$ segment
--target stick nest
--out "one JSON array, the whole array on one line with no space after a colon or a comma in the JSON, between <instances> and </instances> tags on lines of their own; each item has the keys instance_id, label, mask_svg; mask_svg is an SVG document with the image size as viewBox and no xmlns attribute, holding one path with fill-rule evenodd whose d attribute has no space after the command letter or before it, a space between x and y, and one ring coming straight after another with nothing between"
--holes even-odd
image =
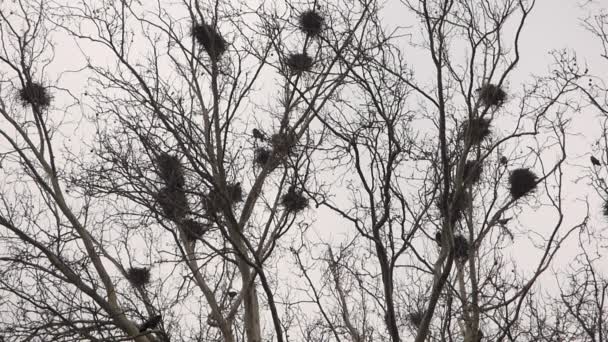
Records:
<instances>
[{"instance_id":1,"label":"stick nest","mask_svg":"<svg viewBox=\"0 0 608 342\"><path fill-rule=\"evenodd\" d=\"M219 189L215 188L206 195L205 204L204 203L205 208L209 213L214 214L219 212L225 207L231 207L237 203L243 201L243 193L241 183L237 182L238 183L231 183L226 185L226 193L225 195L220 192Z\"/></svg>"},{"instance_id":2,"label":"stick nest","mask_svg":"<svg viewBox=\"0 0 608 342\"><path fill-rule=\"evenodd\" d=\"M179 159L177 156L166 153L161 153L157 158L156 162L160 177L169 188L183 188L185 184L185 180L183 168Z\"/></svg>"},{"instance_id":3,"label":"stick nest","mask_svg":"<svg viewBox=\"0 0 608 342\"><path fill-rule=\"evenodd\" d=\"M454 236L454 254L455 258L459 260L463 260L467 259L469 255L470 247L468 240L462 235L459 234Z\"/></svg>"},{"instance_id":4,"label":"stick nest","mask_svg":"<svg viewBox=\"0 0 608 342\"><path fill-rule=\"evenodd\" d=\"M463 171L463 179L466 184L472 184L476 183L480 181L483 169L481 162L474 160L470 160L465 163Z\"/></svg>"},{"instance_id":5,"label":"stick nest","mask_svg":"<svg viewBox=\"0 0 608 342\"><path fill-rule=\"evenodd\" d=\"M178 220L184 217L189 211L189 207L185 192L179 188L164 187L157 193L156 198L158 204L161 208L165 215L167 217L172 220Z\"/></svg>"},{"instance_id":6,"label":"stick nest","mask_svg":"<svg viewBox=\"0 0 608 342\"><path fill-rule=\"evenodd\" d=\"M214 29L211 25L205 24L195 24L192 28L192 35L195 39L205 50L212 59L217 60L227 49L227 44L226 42L219 32Z\"/></svg>"},{"instance_id":7,"label":"stick nest","mask_svg":"<svg viewBox=\"0 0 608 342\"><path fill-rule=\"evenodd\" d=\"M292 153L297 141L297 137L294 132L289 132L281 133L277 133L272 135L270 141L273 151L277 156L283 157L288 155Z\"/></svg>"},{"instance_id":8,"label":"stick nest","mask_svg":"<svg viewBox=\"0 0 608 342\"><path fill-rule=\"evenodd\" d=\"M142 287L146 285L150 282L151 276L149 268L132 267L127 270L127 278L130 282L132 284L137 287Z\"/></svg>"},{"instance_id":9,"label":"stick nest","mask_svg":"<svg viewBox=\"0 0 608 342\"><path fill-rule=\"evenodd\" d=\"M450 193L448 200L448 206L452 205L451 206L451 225L455 224L462 219L464 211L466 209L470 199L466 191L462 190L456 199L454 193ZM439 209L441 216L448 217L449 212L448 208L444 208L441 203L441 197L437 201L437 205Z\"/></svg>"},{"instance_id":10,"label":"stick nest","mask_svg":"<svg viewBox=\"0 0 608 342\"><path fill-rule=\"evenodd\" d=\"M304 53L299 53L295 54L290 54L286 61L286 64L292 72L297 74L300 73L310 71L313 65L313 59L308 54Z\"/></svg>"},{"instance_id":11,"label":"stick nest","mask_svg":"<svg viewBox=\"0 0 608 342\"><path fill-rule=\"evenodd\" d=\"M325 20L319 13L314 10L308 10L300 14L299 19L299 26L302 31L311 37L315 37L321 34L324 24Z\"/></svg>"},{"instance_id":12,"label":"stick nest","mask_svg":"<svg viewBox=\"0 0 608 342\"><path fill-rule=\"evenodd\" d=\"M28 82L26 86L19 91L19 98L23 105L24 106L30 105L37 106L41 108L45 108L49 106L51 102L51 97L47 89L39 83L35 82Z\"/></svg>"},{"instance_id":13,"label":"stick nest","mask_svg":"<svg viewBox=\"0 0 608 342\"><path fill-rule=\"evenodd\" d=\"M209 226L201 222L191 219L187 219L182 222L182 227L185 233L188 240L193 241L199 239L209 230Z\"/></svg>"},{"instance_id":14,"label":"stick nest","mask_svg":"<svg viewBox=\"0 0 608 342\"><path fill-rule=\"evenodd\" d=\"M526 168L520 168L512 171L509 177L510 191L511 196L515 199L518 199L527 195L531 193L536 189L537 185L537 181L538 177L533 172Z\"/></svg>"},{"instance_id":15,"label":"stick nest","mask_svg":"<svg viewBox=\"0 0 608 342\"><path fill-rule=\"evenodd\" d=\"M424 316L424 314L422 311L418 310L416 311L411 312L408 314L408 318L412 325L413 325L417 328L419 327L421 323Z\"/></svg>"},{"instance_id":16,"label":"stick nest","mask_svg":"<svg viewBox=\"0 0 608 342\"><path fill-rule=\"evenodd\" d=\"M269 149L260 147L255 150L254 157L254 163L260 166L265 166L270 161L272 156L272 152Z\"/></svg>"},{"instance_id":17,"label":"stick nest","mask_svg":"<svg viewBox=\"0 0 608 342\"><path fill-rule=\"evenodd\" d=\"M492 84L486 84L478 89L478 95L481 102L487 107L499 107L503 104L506 99L506 93L503 89L496 85Z\"/></svg>"},{"instance_id":18,"label":"stick nest","mask_svg":"<svg viewBox=\"0 0 608 342\"><path fill-rule=\"evenodd\" d=\"M490 120L483 118L474 118L465 123L464 128L465 136L469 136L471 140L471 143L475 145L479 144L488 137L489 137L491 133L490 124Z\"/></svg>"},{"instance_id":19,"label":"stick nest","mask_svg":"<svg viewBox=\"0 0 608 342\"><path fill-rule=\"evenodd\" d=\"M308 200L302 195L302 190L298 190L293 186L288 189L287 193L282 196L281 203L285 208L288 212L295 213L302 211L308 207Z\"/></svg>"}]
</instances>

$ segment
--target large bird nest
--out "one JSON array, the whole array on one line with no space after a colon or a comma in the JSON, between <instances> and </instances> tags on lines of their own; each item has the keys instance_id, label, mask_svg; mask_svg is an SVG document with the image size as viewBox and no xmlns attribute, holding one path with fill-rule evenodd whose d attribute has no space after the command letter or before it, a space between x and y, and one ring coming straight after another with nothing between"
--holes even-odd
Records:
<instances>
[{"instance_id":1,"label":"large bird nest","mask_svg":"<svg viewBox=\"0 0 608 342\"><path fill-rule=\"evenodd\" d=\"M298 53L294 54L290 54L286 61L286 64L292 72L297 74L300 73L310 71L313 65L313 59L308 54L304 53Z\"/></svg>"},{"instance_id":2,"label":"large bird nest","mask_svg":"<svg viewBox=\"0 0 608 342\"><path fill-rule=\"evenodd\" d=\"M418 310L414 311L413 311L408 314L408 319L412 325L418 328L422 322L424 315L424 314L422 311Z\"/></svg>"},{"instance_id":3,"label":"large bird nest","mask_svg":"<svg viewBox=\"0 0 608 342\"><path fill-rule=\"evenodd\" d=\"M254 155L254 163L260 166L264 166L268 164L270 161L272 156L272 152L269 149L261 147L255 150Z\"/></svg>"},{"instance_id":4,"label":"large bird nest","mask_svg":"<svg viewBox=\"0 0 608 342\"><path fill-rule=\"evenodd\" d=\"M483 171L481 162L474 160L469 160L464 164L463 175L463 179L465 183L469 184L473 184L479 182L481 178L482 172Z\"/></svg>"},{"instance_id":5,"label":"large bird nest","mask_svg":"<svg viewBox=\"0 0 608 342\"><path fill-rule=\"evenodd\" d=\"M468 240L462 235L458 234L454 236L454 255L456 259L460 260L464 260L468 258L470 250L470 246Z\"/></svg>"},{"instance_id":6,"label":"large bird nest","mask_svg":"<svg viewBox=\"0 0 608 342\"><path fill-rule=\"evenodd\" d=\"M193 241L199 239L209 230L209 226L201 222L191 219L187 219L182 222L182 227L185 233L188 240Z\"/></svg>"},{"instance_id":7,"label":"large bird nest","mask_svg":"<svg viewBox=\"0 0 608 342\"><path fill-rule=\"evenodd\" d=\"M302 190L298 190L293 186L288 189L288 191L282 196L281 203L285 208L285 210L291 213L296 213L302 211L308 207L308 199L303 196Z\"/></svg>"},{"instance_id":8,"label":"large bird nest","mask_svg":"<svg viewBox=\"0 0 608 342\"><path fill-rule=\"evenodd\" d=\"M160 177L169 188L183 188L185 184L185 179L182 165L178 157L167 153L162 153L158 156L156 161Z\"/></svg>"},{"instance_id":9,"label":"large bird nest","mask_svg":"<svg viewBox=\"0 0 608 342\"><path fill-rule=\"evenodd\" d=\"M243 193L240 181L239 183L230 183L226 185L226 194L221 193L218 188L215 188L208 193L205 198L205 208L210 214L214 214L220 212L223 207L230 207L239 202L243 201Z\"/></svg>"},{"instance_id":10,"label":"large bird nest","mask_svg":"<svg viewBox=\"0 0 608 342\"><path fill-rule=\"evenodd\" d=\"M478 89L478 95L481 102L487 107L498 107L502 105L506 99L506 93L503 89L496 85L487 83Z\"/></svg>"},{"instance_id":11,"label":"large bird nest","mask_svg":"<svg viewBox=\"0 0 608 342\"><path fill-rule=\"evenodd\" d=\"M471 143L475 145L479 144L483 141L490 136L491 132L490 125L490 120L485 118L474 118L464 123L464 131L465 137L470 137Z\"/></svg>"},{"instance_id":12,"label":"large bird nest","mask_svg":"<svg viewBox=\"0 0 608 342\"><path fill-rule=\"evenodd\" d=\"M510 191L511 196L515 199L518 199L527 195L531 193L536 189L537 185L537 181L538 177L531 171L527 168L520 168L512 171L509 177Z\"/></svg>"},{"instance_id":13,"label":"large bird nest","mask_svg":"<svg viewBox=\"0 0 608 342\"><path fill-rule=\"evenodd\" d=\"M274 154L278 156L283 157L289 155L293 150L295 146L297 141L297 137L295 133L291 131L288 132L276 133L271 136L270 143L272 147Z\"/></svg>"},{"instance_id":14,"label":"large bird nest","mask_svg":"<svg viewBox=\"0 0 608 342\"><path fill-rule=\"evenodd\" d=\"M226 42L219 32L215 30L213 26L206 24L195 24L192 28L192 34L196 40L205 50L212 59L218 59L227 49L227 44Z\"/></svg>"},{"instance_id":15,"label":"large bird nest","mask_svg":"<svg viewBox=\"0 0 608 342\"><path fill-rule=\"evenodd\" d=\"M164 187L157 193L156 198L157 202L161 208L165 215L167 217L172 220L178 220L186 216L189 211L189 207L185 192L179 188Z\"/></svg>"},{"instance_id":16,"label":"large bird nest","mask_svg":"<svg viewBox=\"0 0 608 342\"><path fill-rule=\"evenodd\" d=\"M442 217L451 217L451 225L455 224L462 219L464 212L468 205L470 201L469 195L466 191L462 190L457 197L451 192L448 198L448 207L452 206L451 207L451 213L447 208L443 207L442 203L441 198L437 198L437 205L440 213Z\"/></svg>"},{"instance_id":17,"label":"large bird nest","mask_svg":"<svg viewBox=\"0 0 608 342\"><path fill-rule=\"evenodd\" d=\"M319 13L314 10L308 10L301 13L299 17L299 26L302 31L311 37L315 37L319 35L322 31L325 21L323 17Z\"/></svg>"},{"instance_id":18,"label":"large bird nest","mask_svg":"<svg viewBox=\"0 0 608 342\"><path fill-rule=\"evenodd\" d=\"M26 106L28 105L37 106L41 108L45 108L49 106L51 102L52 98L47 89L39 83L35 82L28 82L19 92L19 98L23 105Z\"/></svg>"},{"instance_id":19,"label":"large bird nest","mask_svg":"<svg viewBox=\"0 0 608 342\"><path fill-rule=\"evenodd\" d=\"M150 282L151 276L149 268L139 267L132 267L127 270L127 278L131 284L137 287L142 287L146 285Z\"/></svg>"}]
</instances>

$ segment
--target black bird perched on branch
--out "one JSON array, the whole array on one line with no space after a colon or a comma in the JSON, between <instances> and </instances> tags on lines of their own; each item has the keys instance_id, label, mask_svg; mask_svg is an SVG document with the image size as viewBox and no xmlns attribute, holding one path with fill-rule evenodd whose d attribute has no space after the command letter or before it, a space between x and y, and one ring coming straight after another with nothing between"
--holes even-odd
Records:
<instances>
[{"instance_id":1,"label":"black bird perched on branch","mask_svg":"<svg viewBox=\"0 0 608 342\"><path fill-rule=\"evenodd\" d=\"M265 141L266 139L264 133L259 130L255 128L252 130L253 138L261 141Z\"/></svg>"},{"instance_id":2,"label":"black bird perched on branch","mask_svg":"<svg viewBox=\"0 0 608 342\"><path fill-rule=\"evenodd\" d=\"M143 332L149 329L154 329L158 326L162 319L162 315L157 315L150 318L142 324L139 330L141 332Z\"/></svg>"},{"instance_id":3,"label":"black bird perched on branch","mask_svg":"<svg viewBox=\"0 0 608 342\"><path fill-rule=\"evenodd\" d=\"M590 157L591 163L595 166L600 166L601 164L599 160L593 156Z\"/></svg>"}]
</instances>

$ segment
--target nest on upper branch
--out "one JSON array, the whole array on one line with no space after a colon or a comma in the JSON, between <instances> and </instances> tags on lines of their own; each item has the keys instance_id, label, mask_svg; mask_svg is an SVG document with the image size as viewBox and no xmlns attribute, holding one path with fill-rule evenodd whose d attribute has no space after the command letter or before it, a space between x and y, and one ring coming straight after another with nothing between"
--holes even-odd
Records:
<instances>
[{"instance_id":1,"label":"nest on upper branch","mask_svg":"<svg viewBox=\"0 0 608 342\"><path fill-rule=\"evenodd\" d=\"M165 216L174 221L183 218L189 212L189 207L185 192L182 189L174 187L164 187L157 193L156 198L157 202L161 208L165 215Z\"/></svg>"},{"instance_id":2,"label":"nest on upper branch","mask_svg":"<svg viewBox=\"0 0 608 342\"><path fill-rule=\"evenodd\" d=\"M127 278L131 284L137 287L142 287L146 285L150 282L151 276L149 268L132 267L127 270Z\"/></svg>"},{"instance_id":3,"label":"nest on upper branch","mask_svg":"<svg viewBox=\"0 0 608 342\"><path fill-rule=\"evenodd\" d=\"M463 175L463 179L466 184L473 184L479 182L481 178L482 171L483 171L481 162L474 160L469 160L464 164Z\"/></svg>"},{"instance_id":4,"label":"nest on upper branch","mask_svg":"<svg viewBox=\"0 0 608 342\"><path fill-rule=\"evenodd\" d=\"M302 211L308 207L308 199L303 196L302 190L298 190L293 186L288 189L288 191L281 197L281 203L289 213L296 213Z\"/></svg>"},{"instance_id":5,"label":"nest on upper branch","mask_svg":"<svg viewBox=\"0 0 608 342\"><path fill-rule=\"evenodd\" d=\"M254 163L260 166L264 166L270 161L272 156L272 152L269 149L265 148L257 148L254 153Z\"/></svg>"},{"instance_id":6,"label":"nest on upper branch","mask_svg":"<svg viewBox=\"0 0 608 342\"><path fill-rule=\"evenodd\" d=\"M185 233L188 240L193 241L198 239L202 237L209 229L208 225L192 219L187 219L182 222L182 227Z\"/></svg>"},{"instance_id":7,"label":"nest on upper branch","mask_svg":"<svg viewBox=\"0 0 608 342\"><path fill-rule=\"evenodd\" d=\"M439 209L440 213L442 217L451 217L450 223L453 225L460 220L463 216L463 214L469 203L470 199L466 191L462 190L458 196L458 198L454 198L454 193L450 193L448 200L448 208L451 204L451 213L447 208L443 207L440 197L437 201L437 205ZM451 214L451 216L448 215Z\"/></svg>"},{"instance_id":8,"label":"nest on upper branch","mask_svg":"<svg viewBox=\"0 0 608 342\"><path fill-rule=\"evenodd\" d=\"M308 54L304 53L299 53L295 54L290 54L286 61L286 64L292 72L297 74L300 73L310 71L313 65L313 59Z\"/></svg>"},{"instance_id":9,"label":"nest on upper branch","mask_svg":"<svg viewBox=\"0 0 608 342\"><path fill-rule=\"evenodd\" d=\"M161 315L158 315L154 316L149 318L149 319L142 323L139 329L140 332L144 332L144 331L152 329L156 329L158 326L162 321L162 317Z\"/></svg>"},{"instance_id":10,"label":"nest on upper branch","mask_svg":"<svg viewBox=\"0 0 608 342\"><path fill-rule=\"evenodd\" d=\"M183 188L185 184L185 179L182 165L178 157L167 153L161 153L157 158L156 162L160 177L168 187L173 188Z\"/></svg>"},{"instance_id":11,"label":"nest on upper branch","mask_svg":"<svg viewBox=\"0 0 608 342\"><path fill-rule=\"evenodd\" d=\"M230 183L226 185L226 194L222 194L219 189L215 188L209 192L206 196L205 201L205 209L210 213L217 213L221 211L223 207L230 207L239 202L243 201L243 193L241 183L237 182L238 183Z\"/></svg>"},{"instance_id":12,"label":"nest on upper branch","mask_svg":"<svg viewBox=\"0 0 608 342\"><path fill-rule=\"evenodd\" d=\"M205 50L211 58L217 60L227 49L227 43L221 35L213 26L206 24L195 24L192 28L192 35L195 39Z\"/></svg>"},{"instance_id":13,"label":"nest on upper branch","mask_svg":"<svg viewBox=\"0 0 608 342\"><path fill-rule=\"evenodd\" d=\"M297 141L297 137L295 133L290 131L288 132L272 134L270 141L274 153L278 156L283 157L289 155L293 150L295 146Z\"/></svg>"},{"instance_id":14,"label":"nest on upper branch","mask_svg":"<svg viewBox=\"0 0 608 342\"><path fill-rule=\"evenodd\" d=\"M45 108L49 106L51 102L51 97L47 89L39 83L35 82L28 82L24 88L20 89L19 94L19 98L23 105L24 106L30 105L37 106L41 108Z\"/></svg>"},{"instance_id":15,"label":"nest on upper branch","mask_svg":"<svg viewBox=\"0 0 608 342\"><path fill-rule=\"evenodd\" d=\"M537 185L537 181L538 177L531 171L527 168L520 168L512 171L509 177L510 191L511 196L515 199L518 199L531 193L536 189Z\"/></svg>"},{"instance_id":16,"label":"nest on upper branch","mask_svg":"<svg viewBox=\"0 0 608 342\"><path fill-rule=\"evenodd\" d=\"M487 107L499 107L503 104L506 99L506 93L503 89L496 85L487 83L478 89L478 95L481 102Z\"/></svg>"},{"instance_id":17,"label":"nest on upper branch","mask_svg":"<svg viewBox=\"0 0 608 342\"><path fill-rule=\"evenodd\" d=\"M422 311L418 310L411 312L408 315L408 319L412 325L413 325L417 328L419 327L421 323L424 316L424 314Z\"/></svg>"},{"instance_id":18,"label":"nest on upper branch","mask_svg":"<svg viewBox=\"0 0 608 342\"><path fill-rule=\"evenodd\" d=\"M470 246L468 240L462 235L459 234L454 236L454 255L456 259L460 260L464 260L468 258L470 250Z\"/></svg>"},{"instance_id":19,"label":"nest on upper branch","mask_svg":"<svg viewBox=\"0 0 608 342\"><path fill-rule=\"evenodd\" d=\"M464 131L465 137L469 136L471 140L471 143L475 145L479 144L488 137L489 137L491 133L490 124L490 120L483 118L473 118L464 124Z\"/></svg>"},{"instance_id":20,"label":"nest on upper branch","mask_svg":"<svg viewBox=\"0 0 608 342\"><path fill-rule=\"evenodd\" d=\"M299 26L302 31L306 34L312 37L318 36L322 31L325 21L323 17L319 13L314 10L308 10L301 13L299 17Z\"/></svg>"}]
</instances>

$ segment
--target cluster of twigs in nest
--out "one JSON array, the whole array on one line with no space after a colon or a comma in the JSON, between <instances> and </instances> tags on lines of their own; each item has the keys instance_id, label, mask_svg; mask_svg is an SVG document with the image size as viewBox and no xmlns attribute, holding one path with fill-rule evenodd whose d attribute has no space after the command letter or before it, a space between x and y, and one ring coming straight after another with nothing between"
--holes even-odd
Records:
<instances>
[{"instance_id":1,"label":"cluster of twigs in nest","mask_svg":"<svg viewBox=\"0 0 608 342\"><path fill-rule=\"evenodd\" d=\"M195 220L191 219L187 219L182 221L182 227L185 233L188 240L192 241L196 240L200 238L209 230L209 226L205 224Z\"/></svg>"},{"instance_id":2,"label":"cluster of twigs in nest","mask_svg":"<svg viewBox=\"0 0 608 342\"><path fill-rule=\"evenodd\" d=\"M294 54L290 54L286 60L286 64L292 72L297 74L300 73L310 71L313 65L313 59L306 53L296 53Z\"/></svg>"},{"instance_id":3,"label":"cluster of twigs in nest","mask_svg":"<svg viewBox=\"0 0 608 342\"><path fill-rule=\"evenodd\" d=\"M291 186L286 193L282 196L281 203L285 208L287 212L296 213L302 211L308 207L308 199L303 196L302 190L298 190L293 186Z\"/></svg>"},{"instance_id":4,"label":"cluster of twigs in nest","mask_svg":"<svg viewBox=\"0 0 608 342\"><path fill-rule=\"evenodd\" d=\"M482 171L483 171L481 162L474 160L469 160L464 164L463 175L463 179L465 183L470 184L478 183L481 178Z\"/></svg>"},{"instance_id":5,"label":"cluster of twigs in nest","mask_svg":"<svg viewBox=\"0 0 608 342\"><path fill-rule=\"evenodd\" d=\"M297 140L297 136L293 132L289 131L290 132L278 133L272 135L270 141L272 148L274 154L282 157L289 155L293 150L296 144Z\"/></svg>"},{"instance_id":6,"label":"cluster of twigs in nest","mask_svg":"<svg viewBox=\"0 0 608 342\"><path fill-rule=\"evenodd\" d=\"M490 136L491 132L490 125L490 120L485 118L474 118L465 123L464 127L464 131L465 137L470 137L472 144L476 145L481 143L485 139Z\"/></svg>"},{"instance_id":7,"label":"cluster of twigs in nest","mask_svg":"<svg viewBox=\"0 0 608 342\"><path fill-rule=\"evenodd\" d=\"M411 312L408 314L408 318L411 323L417 328L419 327L421 323L424 316L424 314L422 311L418 310Z\"/></svg>"},{"instance_id":8,"label":"cluster of twigs in nest","mask_svg":"<svg viewBox=\"0 0 608 342\"><path fill-rule=\"evenodd\" d=\"M212 59L216 60L225 52L227 48L227 44L226 42L219 32L215 30L213 26L206 24L195 24L192 28L192 34L196 40L205 50Z\"/></svg>"},{"instance_id":9,"label":"cluster of twigs in nest","mask_svg":"<svg viewBox=\"0 0 608 342\"><path fill-rule=\"evenodd\" d=\"M454 255L456 259L463 260L468 258L470 250L470 246L468 240L462 235L458 234L454 236Z\"/></svg>"},{"instance_id":10,"label":"cluster of twigs in nest","mask_svg":"<svg viewBox=\"0 0 608 342\"><path fill-rule=\"evenodd\" d=\"M437 201L437 205L439 209L440 213L443 217L451 217L451 225L453 225L461 219L466 208L469 202L469 197L466 191L463 190L462 189L456 199L454 193L450 193L448 200L448 208L451 204L451 211L444 207L440 197Z\"/></svg>"},{"instance_id":11,"label":"cluster of twigs in nest","mask_svg":"<svg viewBox=\"0 0 608 342\"><path fill-rule=\"evenodd\" d=\"M149 268L132 267L127 270L127 278L133 285L138 287L142 287L149 283L151 277Z\"/></svg>"},{"instance_id":12,"label":"cluster of twigs in nest","mask_svg":"<svg viewBox=\"0 0 608 342\"><path fill-rule=\"evenodd\" d=\"M156 198L157 202L163 211L166 216L170 219L175 221L186 216L189 210L189 207L186 195L183 189L175 187L164 187L157 193Z\"/></svg>"},{"instance_id":13,"label":"cluster of twigs in nest","mask_svg":"<svg viewBox=\"0 0 608 342\"><path fill-rule=\"evenodd\" d=\"M156 159L159 174L164 183L170 188L183 188L185 184L185 179L183 169L180 161L177 156L166 153L161 153Z\"/></svg>"},{"instance_id":14,"label":"cluster of twigs in nest","mask_svg":"<svg viewBox=\"0 0 608 342\"><path fill-rule=\"evenodd\" d=\"M243 193L240 181L237 183L231 183L226 185L226 194L221 193L218 188L215 188L206 195L204 204L205 208L210 214L214 214L219 212L225 207L230 207L239 202L243 201Z\"/></svg>"},{"instance_id":15,"label":"cluster of twigs in nest","mask_svg":"<svg viewBox=\"0 0 608 342\"><path fill-rule=\"evenodd\" d=\"M302 31L306 34L312 37L318 36L322 31L325 21L325 20L319 13L314 10L308 10L301 13L299 17L299 26Z\"/></svg>"},{"instance_id":16,"label":"cluster of twigs in nest","mask_svg":"<svg viewBox=\"0 0 608 342\"><path fill-rule=\"evenodd\" d=\"M263 166L267 165L270 161L272 157L272 151L267 148L261 147L255 150L254 157L254 162L259 165Z\"/></svg>"},{"instance_id":17,"label":"cluster of twigs in nest","mask_svg":"<svg viewBox=\"0 0 608 342\"><path fill-rule=\"evenodd\" d=\"M537 181L538 177L533 172L526 168L520 168L512 171L509 177L510 191L511 196L515 199L518 199L531 193L534 191L537 185Z\"/></svg>"},{"instance_id":18,"label":"cluster of twigs in nest","mask_svg":"<svg viewBox=\"0 0 608 342\"><path fill-rule=\"evenodd\" d=\"M51 102L51 97L48 91L45 87L40 84L36 82L28 82L19 92L19 97L23 105L26 106L28 105L37 106L40 108L45 108L49 106Z\"/></svg>"},{"instance_id":19,"label":"cluster of twigs in nest","mask_svg":"<svg viewBox=\"0 0 608 342\"><path fill-rule=\"evenodd\" d=\"M493 107L491 106L497 107L501 106L504 102L506 98L506 93L503 89L496 85L487 83L478 89L478 95L481 102L487 107Z\"/></svg>"}]
</instances>

